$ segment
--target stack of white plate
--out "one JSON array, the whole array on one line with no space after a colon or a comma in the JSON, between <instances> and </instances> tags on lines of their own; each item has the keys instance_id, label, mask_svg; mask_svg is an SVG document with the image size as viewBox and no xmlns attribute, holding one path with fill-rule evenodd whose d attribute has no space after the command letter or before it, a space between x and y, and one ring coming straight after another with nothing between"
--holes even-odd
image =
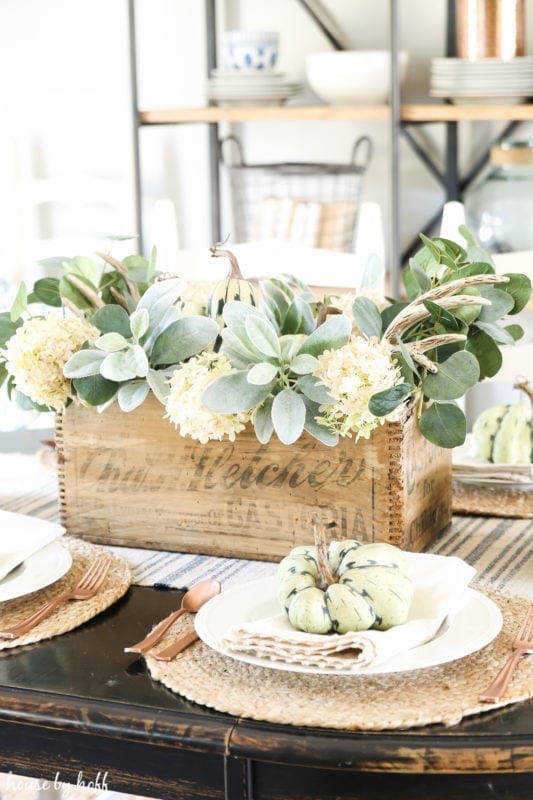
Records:
<instances>
[{"instance_id":1,"label":"stack of white plate","mask_svg":"<svg viewBox=\"0 0 533 800\"><path fill-rule=\"evenodd\" d=\"M430 96L437 98L446 98L458 103L488 103L510 104L524 101L533 96L533 55L505 60L490 58L473 61L456 58L433 58L431 64L431 85Z\"/></svg>"},{"instance_id":2,"label":"stack of white plate","mask_svg":"<svg viewBox=\"0 0 533 800\"><path fill-rule=\"evenodd\" d=\"M302 91L302 85L288 81L284 73L278 72L244 72L219 70L215 69L208 80L208 97L210 101L219 105L277 105L282 103Z\"/></svg>"}]
</instances>

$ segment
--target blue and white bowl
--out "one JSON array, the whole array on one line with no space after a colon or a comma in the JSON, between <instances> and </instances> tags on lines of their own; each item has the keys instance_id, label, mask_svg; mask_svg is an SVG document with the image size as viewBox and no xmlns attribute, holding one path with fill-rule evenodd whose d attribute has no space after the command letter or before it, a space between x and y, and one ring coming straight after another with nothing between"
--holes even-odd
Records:
<instances>
[{"instance_id":1,"label":"blue and white bowl","mask_svg":"<svg viewBox=\"0 0 533 800\"><path fill-rule=\"evenodd\" d=\"M221 39L222 61L225 69L243 72L267 72L273 70L276 64L278 56L279 36L276 31L248 30L240 29L223 32Z\"/></svg>"}]
</instances>

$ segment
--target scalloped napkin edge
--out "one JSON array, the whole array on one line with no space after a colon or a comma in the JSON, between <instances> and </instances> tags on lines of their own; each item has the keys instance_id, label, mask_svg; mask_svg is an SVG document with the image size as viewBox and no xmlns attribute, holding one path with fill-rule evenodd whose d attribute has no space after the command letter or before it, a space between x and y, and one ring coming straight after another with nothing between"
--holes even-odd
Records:
<instances>
[{"instance_id":1,"label":"scalloped napkin edge","mask_svg":"<svg viewBox=\"0 0 533 800\"><path fill-rule=\"evenodd\" d=\"M414 595L408 619L405 623L384 631L373 630L341 634L321 635L298 631L291 626L285 613L264 619L239 624L230 628L220 640L220 648L227 653L241 653L283 662L318 668L358 672L370 666L374 667L401 653L420 645L432 639L471 581L476 570L458 557L427 554L406 553L409 560L409 570L414 583Z\"/></svg>"}]
</instances>

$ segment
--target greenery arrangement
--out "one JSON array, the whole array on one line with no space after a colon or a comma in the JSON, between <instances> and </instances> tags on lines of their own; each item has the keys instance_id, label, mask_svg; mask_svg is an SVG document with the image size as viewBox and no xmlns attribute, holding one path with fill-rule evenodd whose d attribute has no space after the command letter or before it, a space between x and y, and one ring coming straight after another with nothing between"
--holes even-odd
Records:
<instances>
[{"instance_id":1,"label":"greenery arrangement","mask_svg":"<svg viewBox=\"0 0 533 800\"><path fill-rule=\"evenodd\" d=\"M157 274L155 260L133 255L121 261L100 253L97 260L79 256L62 262L62 277L37 280L30 294L22 283L10 312L0 313L0 383L6 382L11 398L24 408L61 411L73 401L104 409L115 400L125 413L141 405L151 390L164 406L163 414L185 435L201 441L234 437L251 424L260 442L267 444L274 432L283 444L295 443L304 431L331 447L343 436L366 437L383 421L398 418L407 402L416 403L420 430L432 443L449 448L463 444L467 422L456 401L477 382L497 374L502 362L501 346L512 344L524 334L520 326L507 320L526 306L532 289L528 278L520 274L496 275L490 256L480 249L467 229L462 229L466 249L447 239L422 237L422 246L404 271L405 300L384 299L378 291L383 282L382 265L369 264L359 294L317 297L307 285L289 275L261 280L257 285L243 279L233 254L215 245L212 256L229 258L231 268L227 278L217 284L188 284L184 279Z\"/></svg>"}]
</instances>

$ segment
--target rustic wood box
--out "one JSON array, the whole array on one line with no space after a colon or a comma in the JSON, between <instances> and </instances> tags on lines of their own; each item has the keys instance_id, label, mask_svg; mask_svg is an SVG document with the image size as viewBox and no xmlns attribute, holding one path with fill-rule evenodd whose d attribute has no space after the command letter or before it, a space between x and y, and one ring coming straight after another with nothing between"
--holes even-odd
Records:
<instances>
[{"instance_id":1,"label":"rustic wood box","mask_svg":"<svg viewBox=\"0 0 533 800\"><path fill-rule=\"evenodd\" d=\"M294 545L311 543L310 515L320 507L325 518L337 520L336 538L356 538L362 541L385 541L418 552L451 521L451 452L433 446L419 434L412 408L407 409L401 422L384 424L367 440L342 439L337 447L326 447L307 435L289 447L275 440L262 447L252 430L239 434L235 442L211 442L205 445L181 436L163 416L164 408L151 396L138 410L125 414L115 404L100 415L96 410L73 405L56 419L61 518L69 533L100 543L263 560L280 560Z\"/></svg>"}]
</instances>

